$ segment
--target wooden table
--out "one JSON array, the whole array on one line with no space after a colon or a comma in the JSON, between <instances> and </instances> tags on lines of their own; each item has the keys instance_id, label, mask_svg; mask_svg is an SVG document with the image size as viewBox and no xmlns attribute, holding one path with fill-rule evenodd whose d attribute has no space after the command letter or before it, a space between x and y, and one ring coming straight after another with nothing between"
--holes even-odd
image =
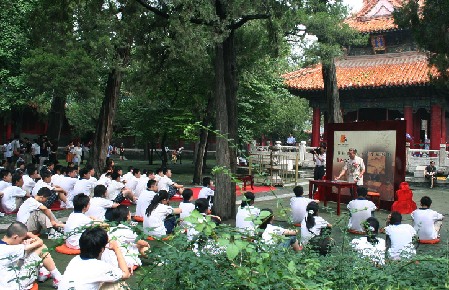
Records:
<instances>
[{"instance_id":1,"label":"wooden table","mask_svg":"<svg viewBox=\"0 0 449 290\"><path fill-rule=\"evenodd\" d=\"M243 190L246 190L246 184L249 183L250 183L251 189L254 190L254 176L250 175L239 175L241 176L237 176L237 180L238 179L243 182Z\"/></svg>"},{"instance_id":2,"label":"wooden table","mask_svg":"<svg viewBox=\"0 0 449 290\"><path fill-rule=\"evenodd\" d=\"M340 211L341 189L344 188L352 188L354 196L358 195L356 194L357 184L354 182L341 181L329 180L310 180L309 183L309 198L314 198L312 197L313 193L313 185L320 186L326 188L330 188L332 191L332 187L336 187L337 189L337 215L340 215ZM327 204L326 192L323 193L324 202L325 207Z\"/></svg>"}]
</instances>

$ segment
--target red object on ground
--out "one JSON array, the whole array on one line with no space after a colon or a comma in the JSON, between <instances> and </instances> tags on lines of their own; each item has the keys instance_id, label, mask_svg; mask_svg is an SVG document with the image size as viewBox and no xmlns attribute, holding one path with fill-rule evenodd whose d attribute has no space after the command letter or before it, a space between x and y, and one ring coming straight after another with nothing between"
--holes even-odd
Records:
<instances>
[{"instance_id":1,"label":"red object on ground","mask_svg":"<svg viewBox=\"0 0 449 290\"><path fill-rule=\"evenodd\" d=\"M139 222L143 222L143 220L144 218L140 216L134 216L134 221Z\"/></svg>"},{"instance_id":2,"label":"red object on ground","mask_svg":"<svg viewBox=\"0 0 449 290\"><path fill-rule=\"evenodd\" d=\"M31 289L29 290L38 290L39 288L38 283L34 283Z\"/></svg>"},{"instance_id":3,"label":"red object on ground","mask_svg":"<svg viewBox=\"0 0 449 290\"><path fill-rule=\"evenodd\" d=\"M119 204L123 205L128 206L132 205L131 201L127 199L124 200Z\"/></svg>"},{"instance_id":4,"label":"red object on ground","mask_svg":"<svg viewBox=\"0 0 449 290\"><path fill-rule=\"evenodd\" d=\"M419 243L422 244L436 244L440 243L440 239L438 237L437 239L427 240L421 240L420 238Z\"/></svg>"},{"instance_id":5,"label":"red object on ground","mask_svg":"<svg viewBox=\"0 0 449 290\"><path fill-rule=\"evenodd\" d=\"M53 211L57 211L64 210L67 208L63 208L62 209L60 200L56 200L51 206L50 209Z\"/></svg>"},{"instance_id":6,"label":"red object on ground","mask_svg":"<svg viewBox=\"0 0 449 290\"><path fill-rule=\"evenodd\" d=\"M78 255L80 254L80 250L74 249L72 249L66 246L66 244L63 244L55 248L56 252L67 255Z\"/></svg>"},{"instance_id":7,"label":"red object on ground","mask_svg":"<svg viewBox=\"0 0 449 290\"><path fill-rule=\"evenodd\" d=\"M276 188L271 186L254 186L254 189L250 192L256 193L272 191L276 190ZM193 197L194 199L198 199L199 192L201 189L201 187L193 187L195 188L190 188L193 192ZM241 194L247 191L244 190L243 192L241 189L237 184L236 188L236 192L237 196L243 195ZM177 201L182 201L182 196L176 196L176 195L170 200Z\"/></svg>"},{"instance_id":8,"label":"red object on ground","mask_svg":"<svg viewBox=\"0 0 449 290\"><path fill-rule=\"evenodd\" d=\"M396 196L397 200L392 204L391 211L396 211L402 214L411 214L417 207L416 203L413 200L413 193L409 186L407 182L401 182L399 188L396 192Z\"/></svg>"}]
</instances>

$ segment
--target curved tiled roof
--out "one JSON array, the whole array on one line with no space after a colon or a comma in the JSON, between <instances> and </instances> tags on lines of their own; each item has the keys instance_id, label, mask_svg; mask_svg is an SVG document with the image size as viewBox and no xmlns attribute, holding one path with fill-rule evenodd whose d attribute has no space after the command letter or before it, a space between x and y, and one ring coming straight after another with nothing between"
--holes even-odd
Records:
<instances>
[{"instance_id":1,"label":"curved tiled roof","mask_svg":"<svg viewBox=\"0 0 449 290\"><path fill-rule=\"evenodd\" d=\"M424 54L416 52L407 52L405 53L384 54L378 55L345 57L347 58L336 61L337 77L338 89L343 90L366 88L394 87L427 85L430 81L430 76L438 76L436 68L428 66L427 58ZM304 91L314 91L323 90L324 87L321 64L305 68L289 73L283 75L286 86L290 89Z\"/></svg>"},{"instance_id":2,"label":"curved tiled roof","mask_svg":"<svg viewBox=\"0 0 449 290\"><path fill-rule=\"evenodd\" d=\"M393 17L380 17L378 18L373 18L364 21L356 18L350 18L345 21L350 27L360 32L364 33L377 32L395 30L399 28L394 22Z\"/></svg>"}]
</instances>

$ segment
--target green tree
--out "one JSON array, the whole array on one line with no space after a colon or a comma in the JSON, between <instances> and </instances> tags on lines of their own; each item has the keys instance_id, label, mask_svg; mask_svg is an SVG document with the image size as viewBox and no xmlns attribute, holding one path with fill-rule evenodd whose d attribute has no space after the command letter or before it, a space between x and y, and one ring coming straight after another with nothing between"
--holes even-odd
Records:
<instances>
[{"instance_id":1,"label":"green tree","mask_svg":"<svg viewBox=\"0 0 449 290\"><path fill-rule=\"evenodd\" d=\"M448 84L449 78L449 1L435 0L437 1L425 1L425 5L420 4L421 1L407 1L403 7L397 9L394 13L395 22L403 29L410 29L415 39L419 46L430 52L429 57L429 64L435 66L438 70L440 74L440 80Z\"/></svg>"}]
</instances>

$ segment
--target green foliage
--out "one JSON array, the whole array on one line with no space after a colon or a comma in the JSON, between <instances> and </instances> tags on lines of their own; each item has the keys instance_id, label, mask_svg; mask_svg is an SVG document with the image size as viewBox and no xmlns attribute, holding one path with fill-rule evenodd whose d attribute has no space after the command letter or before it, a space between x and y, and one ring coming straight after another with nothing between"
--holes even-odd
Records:
<instances>
[{"instance_id":1,"label":"green foliage","mask_svg":"<svg viewBox=\"0 0 449 290\"><path fill-rule=\"evenodd\" d=\"M419 46L430 52L429 56L430 64L436 66L440 73L443 80L447 83L449 79L449 71L448 73L449 64L449 1L425 1L425 5L421 7L418 1L407 1L405 6L396 10L394 14L395 21L402 29L410 29Z\"/></svg>"}]
</instances>

